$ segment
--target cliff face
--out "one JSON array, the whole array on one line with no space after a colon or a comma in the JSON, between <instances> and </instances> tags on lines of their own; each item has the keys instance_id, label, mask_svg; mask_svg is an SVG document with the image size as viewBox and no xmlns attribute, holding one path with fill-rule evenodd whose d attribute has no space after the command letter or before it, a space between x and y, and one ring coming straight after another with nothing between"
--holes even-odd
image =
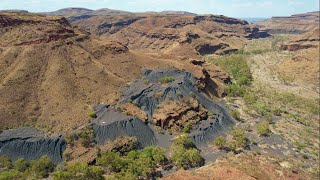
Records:
<instances>
[{"instance_id":1,"label":"cliff face","mask_svg":"<svg viewBox=\"0 0 320 180\"><path fill-rule=\"evenodd\" d=\"M259 31L259 29L251 27L246 21L222 16L217 16L211 15L203 16L191 14L181 15L173 14L167 15L153 14L130 14L132 15L108 16L92 16L84 18L69 17L73 25L87 30L101 37L108 39L116 40L126 45L129 49L141 52L156 53L165 57L176 57L180 58L193 57L199 57L200 55L229 53L241 48L244 44L245 39L269 37L268 33Z\"/></svg>"},{"instance_id":2,"label":"cliff face","mask_svg":"<svg viewBox=\"0 0 320 180\"><path fill-rule=\"evenodd\" d=\"M319 19L320 15L318 10L317 12L313 12L302 14L293 15L288 17L273 17L270 19L266 21L257 23L262 29L264 29L269 32L275 34L299 34L314 30L319 28Z\"/></svg>"}]
</instances>

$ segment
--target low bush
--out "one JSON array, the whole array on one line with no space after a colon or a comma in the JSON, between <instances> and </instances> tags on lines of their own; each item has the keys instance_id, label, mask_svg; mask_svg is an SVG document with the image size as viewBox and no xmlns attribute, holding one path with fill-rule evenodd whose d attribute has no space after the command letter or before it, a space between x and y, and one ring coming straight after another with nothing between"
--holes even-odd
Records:
<instances>
[{"instance_id":1,"label":"low bush","mask_svg":"<svg viewBox=\"0 0 320 180\"><path fill-rule=\"evenodd\" d=\"M237 128L234 128L232 132L231 131L232 139L229 144L230 151L231 150L235 152L237 149L241 148L245 148L247 144L247 139L245 135L245 131L241 129Z\"/></svg>"},{"instance_id":2,"label":"low bush","mask_svg":"<svg viewBox=\"0 0 320 180\"><path fill-rule=\"evenodd\" d=\"M184 134L185 133L189 134L191 130L191 124L190 123L186 123L186 124L183 128L182 130Z\"/></svg>"},{"instance_id":3,"label":"low bush","mask_svg":"<svg viewBox=\"0 0 320 180\"><path fill-rule=\"evenodd\" d=\"M89 126L85 128L79 135L80 139L81 137L80 143L81 141L82 146L87 148L91 146L90 145L94 142L94 131L92 126Z\"/></svg>"},{"instance_id":4,"label":"low bush","mask_svg":"<svg viewBox=\"0 0 320 180\"><path fill-rule=\"evenodd\" d=\"M224 149L226 146L226 139L224 137L220 136L216 138L214 142L214 146L218 148L219 149Z\"/></svg>"},{"instance_id":5,"label":"low bush","mask_svg":"<svg viewBox=\"0 0 320 180\"><path fill-rule=\"evenodd\" d=\"M230 112L231 116L236 120L242 122L243 122L243 119L241 119L240 114L237 110L235 110L231 109Z\"/></svg>"},{"instance_id":6,"label":"low bush","mask_svg":"<svg viewBox=\"0 0 320 180\"><path fill-rule=\"evenodd\" d=\"M89 112L89 116L92 118L97 118L96 113L92 111L93 112Z\"/></svg>"},{"instance_id":7,"label":"low bush","mask_svg":"<svg viewBox=\"0 0 320 180\"><path fill-rule=\"evenodd\" d=\"M261 136L268 136L269 132L270 134L269 123L267 121L264 121L260 122L257 126L257 133Z\"/></svg>"},{"instance_id":8,"label":"low bush","mask_svg":"<svg viewBox=\"0 0 320 180\"><path fill-rule=\"evenodd\" d=\"M159 80L161 84L164 84L169 83L175 81L175 78L171 77L165 77L163 78L162 78Z\"/></svg>"}]
</instances>

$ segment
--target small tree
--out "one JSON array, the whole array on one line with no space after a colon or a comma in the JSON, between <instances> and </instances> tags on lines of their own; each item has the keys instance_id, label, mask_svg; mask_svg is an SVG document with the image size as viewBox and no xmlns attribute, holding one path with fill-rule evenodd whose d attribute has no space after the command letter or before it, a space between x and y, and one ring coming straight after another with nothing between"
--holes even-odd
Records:
<instances>
[{"instance_id":1,"label":"small tree","mask_svg":"<svg viewBox=\"0 0 320 180\"><path fill-rule=\"evenodd\" d=\"M269 125L269 123L265 121L260 122L257 126L257 131L260 136L268 136L270 132Z\"/></svg>"},{"instance_id":2,"label":"small tree","mask_svg":"<svg viewBox=\"0 0 320 180\"><path fill-rule=\"evenodd\" d=\"M204 164L204 160L201 156L199 151L195 146L192 141L188 136L187 134L184 134L174 139L172 144L170 148L170 158L174 164L175 165L179 167L187 168L201 166Z\"/></svg>"},{"instance_id":3,"label":"small tree","mask_svg":"<svg viewBox=\"0 0 320 180\"><path fill-rule=\"evenodd\" d=\"M219 149L224 149L226 145L226 141L224 137L220 136L216 138L214 142L214 145Z\"/></svg>"},{"instance_id":4,"label":"small tree","mask_svg":"<svg viewBox=\"0 0 320 180\"><path fill-rule=\"evenodd\" d=\"M35 178L43 178L48 176L49 174L49 173L53 172L53 171L55 167L53 163L51 162L50 158L46 156L42 156L40 159L36 160L32 160L30 163L30 167L29 169L32 177L33 176Z\"/></svg>"}]
</instances>

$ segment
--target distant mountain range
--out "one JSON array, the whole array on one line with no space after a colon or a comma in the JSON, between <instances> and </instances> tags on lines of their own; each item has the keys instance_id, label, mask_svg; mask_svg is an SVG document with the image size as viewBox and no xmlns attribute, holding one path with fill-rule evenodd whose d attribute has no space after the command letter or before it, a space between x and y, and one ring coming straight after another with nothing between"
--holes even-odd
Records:
<instances>
[{"instance_id":1,"label":"distant mountain range","mask_svg":"<svg viewBox=\"0 0 320 180\"><path fill-rule=\"evenodd\" d=\"M87 9L85 8L65 8L56 11L50 12L43 12L44 14L60 16L74 16L93 15L123 15L142 14L169 14L190 15L194 14L194 13L183 11L172 11L174 10L157 12L153 11L143 12L139 12L135 13L126 11L109 9L108 8L104 8L96 10Z\"/></svg>"}]
</instances>

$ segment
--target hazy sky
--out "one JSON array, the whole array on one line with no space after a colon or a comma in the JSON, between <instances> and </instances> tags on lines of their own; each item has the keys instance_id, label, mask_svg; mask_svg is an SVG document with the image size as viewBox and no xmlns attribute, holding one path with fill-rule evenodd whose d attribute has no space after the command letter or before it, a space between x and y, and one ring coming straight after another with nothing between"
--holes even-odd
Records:
<instances>
[{"instance_id":1,"label":"hazy sky","mask_svg":"<svg viewBox=\"0 0 320 180\"><path fill-rule=\"evenodd\" d=\"M221 14L234 17L260 17L283 16L306 12L315 11L319 11L319 0L0 0L0 10L9 9L22 9L34 12L54 11L55 10L68 7L82 7L92 9L107 8L131 11L133 12L152 11L175 10L180 10L193 12L201 14Z\"/></svg>"}]
</instances>

